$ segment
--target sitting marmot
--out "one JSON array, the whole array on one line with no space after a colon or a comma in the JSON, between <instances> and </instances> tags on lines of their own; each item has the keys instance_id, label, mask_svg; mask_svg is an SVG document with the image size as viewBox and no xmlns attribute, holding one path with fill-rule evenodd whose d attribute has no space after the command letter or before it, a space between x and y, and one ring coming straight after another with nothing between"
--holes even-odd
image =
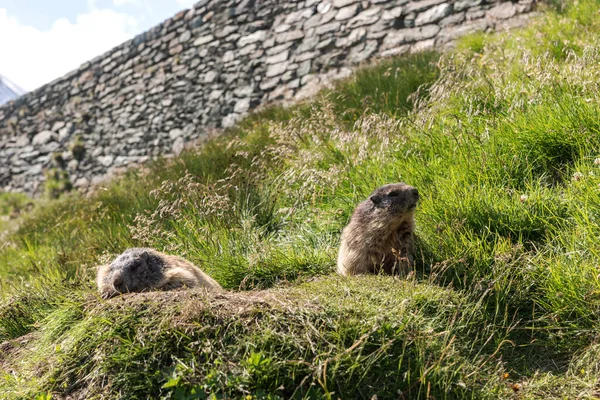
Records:
<instances>
[{"instance_id":1,"label":"sitting marmot","mask_svg":"<svg viewBox=\"0 0 600 400\"><path fill-rule=\"evenodd\" d=\"M149 248L132 248L127 250L119 256L109 265L98 266L97 281L98 288L103 298L109 298L122 293L131 292L142 292L152 290L169 290L184 287L204 287L210 289L221 289L220 285L212 278L190 262L180 257L165 254Z\"/></svg>"},{"instance_id":2,"label":"sitting marmot","mask_svg":"<svg viewBox=\"0 0 600 400\"><path fill-rule=\"evenodd\" d=\"M407 273L409 268L413 264L414 242L413 234L415 226L414 213L419 197L417 189L404 183L396 183L382 186L376 189L367 200L362 202L356 207L349 223L343 230L337 265L337 270L339 274L348 276L357 274L376 273L382 270L388 274L401 273Z\"/></svg>"}]
</instances>

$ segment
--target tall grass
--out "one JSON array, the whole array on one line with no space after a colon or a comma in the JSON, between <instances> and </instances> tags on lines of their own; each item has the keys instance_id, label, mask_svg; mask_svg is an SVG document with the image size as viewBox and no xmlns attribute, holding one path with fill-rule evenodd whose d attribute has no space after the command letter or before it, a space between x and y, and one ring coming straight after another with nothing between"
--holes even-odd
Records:
<instances>
[{"instance_id":1,"label":"tall grass","mask_svg":"<svg viewBox=\"0 0 600 400\"><path fill-rule=\"evenodd\" d=\"M43 394L143 398L150 392L166 398L253 397L260 398L401 398L592 398L600 383L597 379L600 290L598 208L600 204L599 53L597 1L581 1L557 10L550 9L526 30L496 35L478 35L465 39L455 51L443 55L427 54L389 61L364 70L310 102L288 109L273 108L248 118L233 130L198 149L129 173L86 196L73 195L41 205L25 218L0 251L0 340L13 340L5 356L0 356L0 372L8 374L0 393L19 398ZM356 205L378 185L402 180L418 187L422 197L417 213L417 270L405 282L386 277L332 278L340 231ZM131 246L148 246L187 257L232 291L218 297L195 292L125 296L108 302L98 299L93 288L94 266Z\"/></svg>"}]
</instances>

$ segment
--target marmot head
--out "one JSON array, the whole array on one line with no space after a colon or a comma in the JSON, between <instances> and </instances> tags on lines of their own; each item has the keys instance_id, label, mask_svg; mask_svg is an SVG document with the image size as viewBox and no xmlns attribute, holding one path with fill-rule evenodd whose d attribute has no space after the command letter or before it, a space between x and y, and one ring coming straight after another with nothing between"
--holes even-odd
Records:
<instances>
[{"instance_id":1,"label":"marmot head","mask_svg":"<svg viewBox=\"0 0 600 400\"><path fill-rule=\"evenodd\" d=\"M418 189L404 183L396 183L382 186L373 191L365 203L368 204L371 214L381 218L388 218L391 220L404 217L407 213L412 212L416 207L419 197Z\"/></svg>"},{"instance_id":2,"label":"marmot head","mask_svg":"<svg viewBox=\"0 0 600 400\"><path fill-rule=\"evenodd\" d=\"M111 263L107 273L102 282L105 288L104 297L111 297L120 293L135 292L140 292L151 289L161 282L163 277L164 262L161 257L151 250L144 248L132 248L127 250L119 256Z\"/></svg>"}]
</instances>

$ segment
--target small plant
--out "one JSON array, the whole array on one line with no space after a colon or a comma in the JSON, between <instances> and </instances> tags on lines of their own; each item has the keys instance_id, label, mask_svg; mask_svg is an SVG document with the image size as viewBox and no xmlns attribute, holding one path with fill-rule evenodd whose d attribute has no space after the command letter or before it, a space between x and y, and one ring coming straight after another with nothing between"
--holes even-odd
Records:
<instances>
[{"instance_id":1,"label":"small plant","mask_svg":"<svg viewBox=\"0 0 600 400\"><path fill-rule=\"evenodd\" d=\"M63 169L65 168L65 161L61 152L56 152L52 153L52 162L56 168Z\"/></svg>"},{"instance_id":2,"label":"small plant","mask_svg":"<svg viewBox=\"0 0 600 400\"><path fill-rule=\"evenodd\" d=\"M85 145L81 137L82 136L77 135L69 146L69 150L70 150L72 154L74 159L78 161L82 161L84 159L86 151Z\"/></svg>"},{"instance_id":3,"label":"small plant","mask_svg":"<svg viewBox=\"0 0 600 400\"><path fill-rule=\"evenodd\" d=\"M58 168L51 168L44 173L46 179L44 188L45 196L50 199L55 199L59 197L63 194L72 190L73 186L70 180L68 172L62 169Z\"/></svg>"}]
</instances>

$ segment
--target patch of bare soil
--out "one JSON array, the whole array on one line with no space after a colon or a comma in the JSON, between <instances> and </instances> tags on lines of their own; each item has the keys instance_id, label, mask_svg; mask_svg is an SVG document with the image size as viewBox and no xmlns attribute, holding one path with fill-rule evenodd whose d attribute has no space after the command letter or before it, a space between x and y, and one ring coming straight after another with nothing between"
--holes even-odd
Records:
<instances>
[{"instance_id":1,"label":"patch of bare soil","mask_svg":"<svg viewBox=\"0 0 600 400\"><path fill-rule=\"evenodd\" d=\"M21 356L21 352L27 351L31 345L37 337L36 332L32 332L18 338L10 340L5 341L0 344L0 371L10 372L11 368L10 369L11 360Z\"/></svg>"},{"instance_id":2,"label":"patch of bare soil","mask_svg":"<svg viewBox=\"0 0 600 400\"><path fill-rule=\"evenodd\" d=\"M255 316L264 312L277 312L287 314L294 314L300 311L309 309L315 311L321 308L318 301L303 299L299 296L289 295L289 289L283 288L240 292L232 291L209 291L205 289L196 289L134 293L129 293L107 300L103 300L96 296L87 302L88 311L112 309L151 309L161 313L165 317L171 317L178 324L193 320L203 313L208 312L217 317L224 318L235 317L242 318Z\"/></svg>"}]
</instances>

